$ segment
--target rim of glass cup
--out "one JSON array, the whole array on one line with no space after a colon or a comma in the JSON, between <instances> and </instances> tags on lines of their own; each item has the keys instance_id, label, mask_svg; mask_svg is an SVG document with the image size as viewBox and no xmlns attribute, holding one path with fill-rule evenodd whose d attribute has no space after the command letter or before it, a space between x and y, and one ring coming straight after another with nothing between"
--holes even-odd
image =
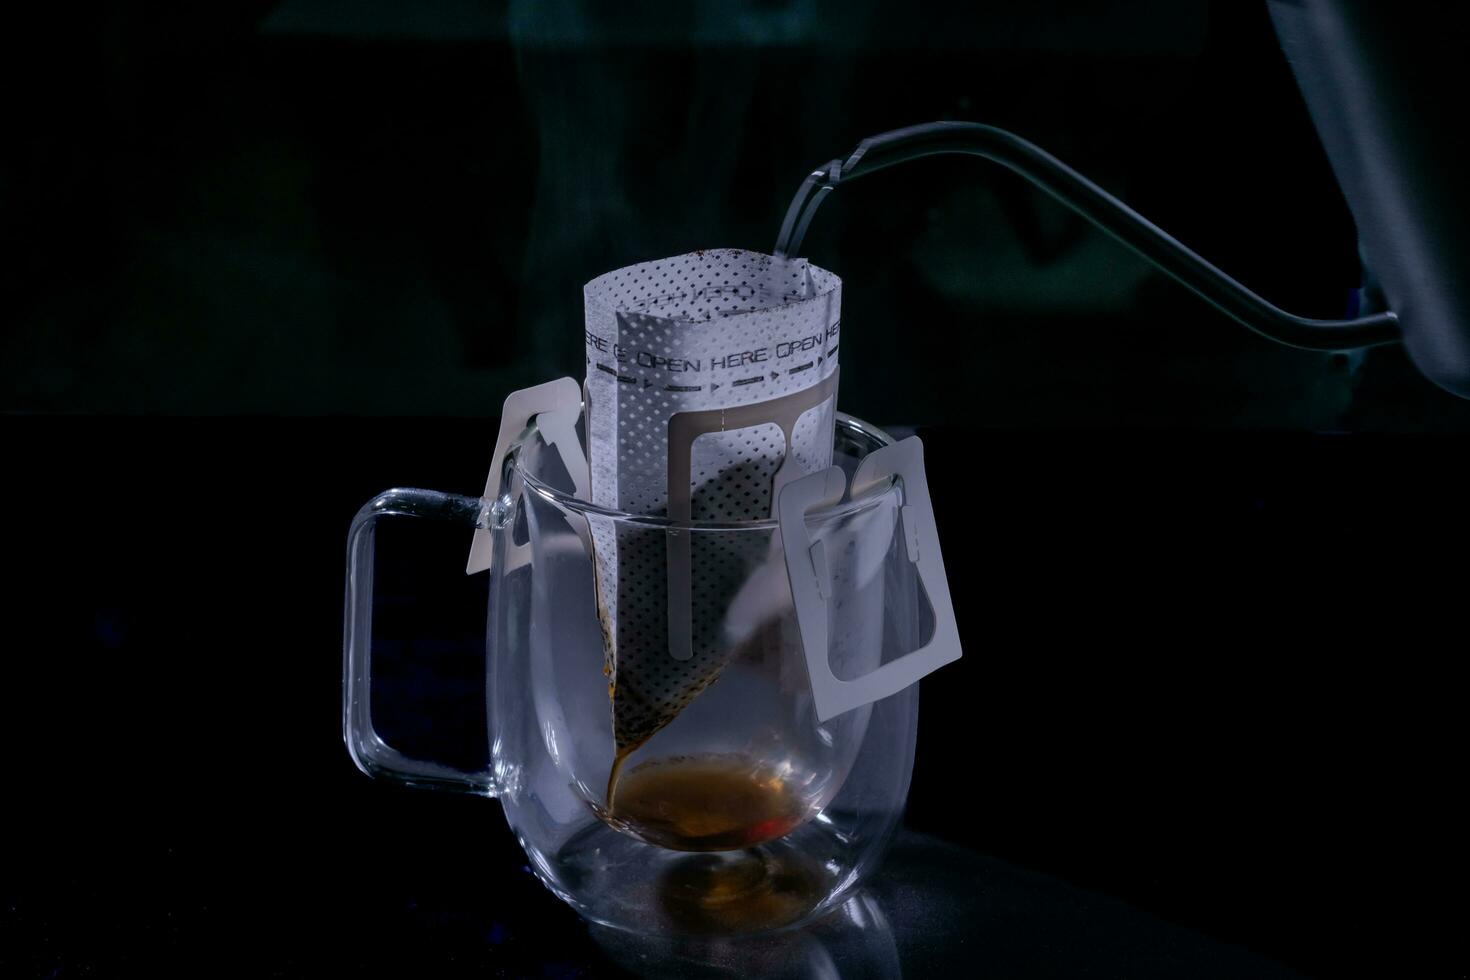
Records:
<instances>
[{"instance_id":1,"label":"rim of glass cup","mask_svg":"<svg viewBox=\"0 0 1470 980\"><path fill-rule=\"evenodd\" d=\"M776 517L734 522L686 521L654 516L638 515L600 506L553 487L529 473L523 464L522 451L536 435L536 424L534 419L512 444L507 461L522 479L524 489L560 508L579 514L643 527L695 531L772 531L780 526ZM856 500L844 500L831 506L812 510L807 515L809 521L824 521L851 515L876 506L898 489L894 480L884 492L864 494ZM835 412L834 439L836 429L846 429L877 442L879 448L895 443L894 438L882 429L842 412Z\"/></svg>"}]
</instances>

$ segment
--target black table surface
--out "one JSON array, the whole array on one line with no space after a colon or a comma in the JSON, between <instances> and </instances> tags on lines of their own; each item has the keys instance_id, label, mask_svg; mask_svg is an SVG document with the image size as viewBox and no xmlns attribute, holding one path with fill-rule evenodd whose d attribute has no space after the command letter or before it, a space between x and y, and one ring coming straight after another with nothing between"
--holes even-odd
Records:
<instances>
[{"instance_id":1,"label":"black table surface","mask_svg":"<svg viewBox=\"0 0 1470 980\"><path fill-rule=\"evenodd\" d=\"M921 429L966 658L923 683L918 759L904 829L874 882L853 906L803 932L763 941L660 946L588 927L536 882L494 802L375 784L352 767L340 737L341 586L345 526L362 500L393 484L476 492L497 430L493 419L200 419L3 416L6 546L3 714L8 839L0 875L0 975L15 977L151 975L585 977L637 975L1226 977L1359 974L1464 976L1463 687L1457 683L1465 646L1465 438L1158 431L1090 432ZM400 551L396 587L426 616L418 653L469 679L459 692L404 691L446 719L438 737L474 732L473 680L484 584L461 576L464 542L447 538Z\"/></svg>"}]
</instances>

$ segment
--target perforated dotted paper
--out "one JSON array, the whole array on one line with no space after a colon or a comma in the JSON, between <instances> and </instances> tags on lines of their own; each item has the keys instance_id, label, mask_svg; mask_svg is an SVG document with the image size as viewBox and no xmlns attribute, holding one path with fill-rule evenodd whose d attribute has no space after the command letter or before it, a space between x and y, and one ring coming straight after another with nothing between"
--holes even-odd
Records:
<instances>
[{"instance_id":1,"label":"perforated dotted paper","mask_svg":"<svg viewBox=\"0 0 1470 980\"><path fill-rule=\"evenodd\" d=\"M648 517L669 515L668 422L675 413L749 406L806 390L826 380L836 370L840 325L840 279L802 259L789 260L744 250L714 249L648 262L607 273L585 286L588 453L595 504ZM720 640L729 600L755 565L769 558L770 535L746 533L699 535L691 542L692 656L675 660L669 651L666 534L594 518L591 522L608 669L613 690L614 733L619 750L641 744L718 677L730 655ZM767 422L698 435L693 444L690 470L691 518L698 521L749 521L772 516L772 479L786 457L786 436L779 425ZM830 466L836 395L800 415L790 437L792 464L805 474Z\"/></svg>"}]
</instances>

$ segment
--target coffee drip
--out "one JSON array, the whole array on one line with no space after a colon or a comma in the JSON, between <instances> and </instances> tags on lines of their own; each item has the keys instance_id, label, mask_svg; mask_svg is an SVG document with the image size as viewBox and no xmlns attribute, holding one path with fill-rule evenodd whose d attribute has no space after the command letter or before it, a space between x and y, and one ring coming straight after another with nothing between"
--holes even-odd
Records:
<instances>
[{"instance_id":1,"label":"coffee drip","mask_svg":"<svg viewBox=\"0 0 1470 980\"><path fill-rule=\"evenodd\" d=\"M640 264L599 277L586 286L587 369L583 401L592 500L599 505L653 518L737 526L772 521L781 486L831 465L838 379L836 354L841 281L805 261L719 248ZM790 615L790 592L771 589L737 609L751 582L771 581L782 560L775 530L693 534L636 524L619 524L589 513L587 521L611 718L614 757L599 814L617 829L676 850L722 850L782 835L802 820L806 809L774 770L758 759L690 755L681 748L654 751L659 765L623 775L630 759L715 684L739 655L788 659L790 652L760 633L766 624ZM709 831L700 811L747 814L747 825Z\"/></svg>"}]
</instances>

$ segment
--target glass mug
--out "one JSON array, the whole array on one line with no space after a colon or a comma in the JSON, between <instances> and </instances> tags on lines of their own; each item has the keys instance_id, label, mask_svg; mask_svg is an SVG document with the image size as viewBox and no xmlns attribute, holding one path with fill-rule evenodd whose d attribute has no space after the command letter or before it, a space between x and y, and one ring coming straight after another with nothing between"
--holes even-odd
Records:
<instances>
[{"instance_id":1,"label":"glass mug","mask_svg":"<svg viewBox=\"0 0 1470 980\"><path fill-rule=\"evenodd\" d=\"M899 675L944 633L959 656L947 591L921 578L916 556L914 473L881 479L866 493L841 493L869 456L902 447L879 429L837 413L832 471L807 477L810 505L776 519L728 523L671 520L618 513L577 498L565 466L534 420L509 444L494 497L475 498L414 489L387 490L363 506L349 531L344 666L344 737L356 766L372 777L496 797L535 874L552 892L592 922L643 934L730 934L796 927L845 902L875 868L900 818L912 774L919 688ZM371 629L374 525L390 515L429 518L489 531L491 552L486 657L489 768L477 773L402 755L374 731L371 710ZM700 555L726 555L718 602L729 613L720 675L623 761L616 781L610 697L589 530L617 534L620 550L632 542L676 544ZM870 678L887 678L887 688L876 700L861 691ZM926 545L939 560L925 487ZM822 566L814 578L802 570L808 554Z\"/></svg>"}]
</instances>

